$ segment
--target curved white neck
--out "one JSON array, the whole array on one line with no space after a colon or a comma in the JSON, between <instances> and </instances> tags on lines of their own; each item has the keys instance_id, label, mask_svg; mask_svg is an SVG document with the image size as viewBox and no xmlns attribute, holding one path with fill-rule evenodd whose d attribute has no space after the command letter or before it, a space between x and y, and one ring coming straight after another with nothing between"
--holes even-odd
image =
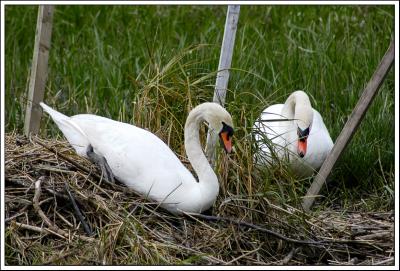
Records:
<instances>
[{"instance_id":1,"label":"curved white neck","mask_svg":"<svg viewBox=\"0 0 400 271\"><path fill-rule=\"evenodd\" d=\"M199 136L199 132L200 126L205 120L202 113L203 112L200 108L196 108L191 111L186 121L184 134L185 140L185 149L189 160L191 164L199 179L198 185L200 186L201 192L204 199L210 199L214 200L217 195L219 191L219 185L217 177L214 171L211 167L201 147Z\"/></svg>"},{"instance_id":2,"label":"curved white neck","mask_svg":"<svg viewBox=\"0 0 400 271\"><path fill-rule=\"evenodd\" d=\"M296 119L302 119L302 113L300 109L306 107L311 108L311 104L307 95L300 91L295 91L288 97L286 101L282 110L282 115L287 118L291 120Z\"/></svg>"},{"instance_id":3,"label":"curved white neck","mask_svg":"<svg viewBox=\"0 0 400 271\"><path fill-rule=\"evenodd\" d=\"M300 91L295 91L288 97L282 109L281 115L288 119L286 128L286 132L282 136L286 141L289 145L288 148L291 152L296 153L297 151L297 139L298 141L297 128L299 123L304 123L305 117L305 112L307 109L311 109L311 104L308 97L304 92Z\"/></svg>"}]
</instances>

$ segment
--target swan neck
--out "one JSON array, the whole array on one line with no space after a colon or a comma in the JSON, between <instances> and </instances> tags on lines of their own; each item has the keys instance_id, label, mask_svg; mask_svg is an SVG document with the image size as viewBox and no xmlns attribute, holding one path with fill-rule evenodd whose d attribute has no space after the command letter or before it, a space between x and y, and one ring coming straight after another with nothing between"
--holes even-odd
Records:
<instances>
[{"instance_id":1,"label":"swan neck","mask_svg":"<svg viewBox=\"0 0 400 271\"><path fill-rule=\"evenodd\" d=\"M295 98L291 95L286 101L282 110L282 113L283 117L284 117L291 120L294 119L294 114L295 110L296 102Z\"/></svg>"},{"instance_id":2,"label":"swan neck","mask_svg":"<svg viewBox=\"0 0 400 271\"><path fill-rule=\"evenodd\" d=\"M287 99L282 110L282 115L287 118L291 120L296 119L302 119L302 110L305 108L311 108L311 104L307 95L304 93L300 91L295 91L297 92L292 93Z\"/></svg>"},{"instance_id":3,"label":"swan neck","mask_svg":"<svg viewBox=\"0 0 400 271\"><path fill-rule=\"evenodd\" d=\"M205 121L206 121L203 115L203 111L200 107L196 107L190 112L185 124L185 149L189 160L193 168L197 175L199 180L198 185L202 188L201 191L204 196L212 198L216 197L218 193L219 187L217 176L211 167L205 155L200 143L199 134L200 125Z\"/></svg>"}]
</instances>

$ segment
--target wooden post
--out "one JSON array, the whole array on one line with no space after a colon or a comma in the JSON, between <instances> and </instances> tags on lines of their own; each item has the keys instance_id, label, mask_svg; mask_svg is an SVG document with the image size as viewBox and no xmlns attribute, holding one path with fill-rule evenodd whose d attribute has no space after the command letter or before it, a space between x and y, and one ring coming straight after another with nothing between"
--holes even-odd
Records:
<instances>
[{"instance_id":1,"label":"wooden post","mask_svg":"<svg viewBox=\"0 0 400 271\"><path fill-rule=\"evenodd\" d=\"M307 212L309 211L314 201L326 179L329 175L333 167L347 145L356 131L370 105L377 93L394 61L394 41L392 41L389 48L380 63L362 94L352 113L349 118L336 141L336 142L315 178L304 199L303 204L303 209Z\"/></svg>"},{"instance_id":2,"label":"wooden post","mask_svg":"<svg viewBox=\"0 0 400 271\"><path fill-rule=\"evenodd\" d=\"M42 112L40 108L39 104L43 99L47 76L47 71L49 51L52 31L52 23L54 8L52 5L40 5L38 11L38 16L36 30L35 41L31 71L30 76L28 97L25 118L24 133L27 137L31 133L37 134L39 130L40 120Z\"/></svg>"},{"instance_id":3,"label":"wooden post","mask_svg":"<svg viewBox=\"0 0 400 271\"><path fill-rule=\"evenodd\" d=\"M213 100L213 102L220 103L223 107L225 103L226 91L227 87L229 78L229 70L231 66L234 45L238 19L239 18L240 6L238 5L229 5L228 7L223 38L221 51L216 82ZM214 165L215 155L215 145L217 141L217 133L220 131L213 131L209 130L207 136L206 150L206 154L212 165Z\"/></svg>"}]
</instances>

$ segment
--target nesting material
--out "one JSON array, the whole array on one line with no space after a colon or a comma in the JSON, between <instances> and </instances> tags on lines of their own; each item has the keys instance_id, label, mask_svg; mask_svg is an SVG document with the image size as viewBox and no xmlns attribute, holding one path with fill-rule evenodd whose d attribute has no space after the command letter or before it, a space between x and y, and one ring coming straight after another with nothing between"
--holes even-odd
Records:
<instances>
[{"instance_id":1,"label":"nesting material","mask_svg":"<svg viewBox=\"0 0 400 271\"><path fill-rule=\"evenodd\" d=\"M249 209L243 195L237 198L218 199L210 215L197 216L193 215L175 216L159 208L157 204L138 195L121 184L112 184L105 181L97 167L84 158L77 156L66 141L46 140L36 137L28 139L11 132L5 136L5 265L12 265L159 265L177 265L184 264L207 265L296 265L312 264L333 265L341 264L352 265L394 265L394 213L352 213L335 210L306 214L291 206L279 206L260 195Z\"/></svg>"}]
</instances>

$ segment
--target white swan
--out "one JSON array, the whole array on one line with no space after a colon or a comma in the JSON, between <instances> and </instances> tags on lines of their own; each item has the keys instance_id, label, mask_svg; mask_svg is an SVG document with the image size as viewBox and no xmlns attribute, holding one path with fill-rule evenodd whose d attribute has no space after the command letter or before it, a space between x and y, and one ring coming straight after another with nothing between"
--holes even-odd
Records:
<instances>
[{"instance_id":1,"label":"white swan","mask_svg":"<svg viewBox=\"0 0 400 271\"><path fill-rule=\"evenodd\" d=\"M333 146L333 142L319 112L312 108L309 98L305 92L301 91L295 91L289 96L284 104L275 104L270 106L263 111L260 117L254 124L256 142L259 142L259 152L255 154L256 163L262 164L271 163L274 159L274 154L279 160L287 159L296 174L303 176L311 176L315 171L319 169ZM269 139L273 144L265 144ZM278 121L281 119L288 119L288 121ZM271 152L271 146L273 151Z\"/></svg>"},{"instance_id":2,"label":"white swan","mask_svg":"<svg viewBox=\"0 0 400 271\"><path fill-rule=\"evenodd\" d=\"M214 103L204 103L197 106L190 112L186 121L184 133L186 153L198 177L198 182L194 177L165 143L155 135L145 130L132 125L89 114L81 114L70 117L64 115L52 109L44 103L40 103L43 109L49 114L79 155L90 158L96 157L104 160L113 174L118 180L139 193L155 201L160 202L160 206L174 213L187 212L200 213L211 207L216 199L219 191L219 185L217 177L207 160L201 147L199 139L199 128L203 121L208 122L209 128L219 133L220 138L226 151L231 153L232 145L233 126L231 116L221 105Z\"/></svg>"}]
</instances>

